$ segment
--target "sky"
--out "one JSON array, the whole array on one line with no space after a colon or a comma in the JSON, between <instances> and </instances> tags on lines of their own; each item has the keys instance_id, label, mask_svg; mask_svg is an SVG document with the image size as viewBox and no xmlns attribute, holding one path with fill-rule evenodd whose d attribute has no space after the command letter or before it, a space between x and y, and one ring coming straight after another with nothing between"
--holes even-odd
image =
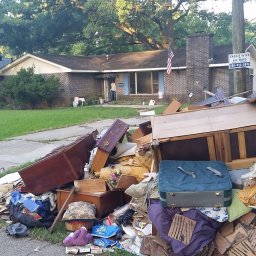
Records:
<instances>
[{"instance_id":1,"label":"sky","mask_svg":"<svg viewBox=\"0 0 256 256\"><path fill-rule=\"evenodd\" d=\"M207 0L206 2L202 4L202 8L207 10L217 12L215 13L222 12L231 13L232 9L232 0ZM256 0L252 0L244 4L244 17L250 21L256 22Z\"/></svg>"}]
</instances>

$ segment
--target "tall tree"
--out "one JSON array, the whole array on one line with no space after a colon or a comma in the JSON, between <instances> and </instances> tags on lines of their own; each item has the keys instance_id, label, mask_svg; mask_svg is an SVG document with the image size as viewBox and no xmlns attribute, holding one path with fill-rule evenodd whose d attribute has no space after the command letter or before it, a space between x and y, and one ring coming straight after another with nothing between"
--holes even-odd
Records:
<instances>
[{"instance_id":1,"label":"tall tree","mask_svg":"<svg viewBox=\"0 0 256 256\"><path fill-rule=\"evenodd\" d=\"M0 3L1 14L0 23L1 27L0 34L0 45L8 46L12 50L13 54L19 55L23 52L35 52L44 51L50 47L56 47L65 38L66 45L67 44L74 41L84 25L83 14L81 10L73 5L72 1L64 0L22 0L18 1L14 0L2 0Z\"/></svg>"},{"instance_id":2,"label":"tall tree","mask_svg":"<svg viewBox=\"0 0 256 256\"><path fill-rule=\"evenodd\" d=\"M178 1L166 0L149 0L145 1L137 0L111 0L106 2L105 0L97 0L95 5L95 0L88 0L84 6L86 11L90 13L93 12L96 17L101 17L97 19L97 26L95 26L95 18L90 17L86 29L90 29L93 40L96 36L99 40L101 34L105 34L107 30L111 39L115 44L116 38L120 43L120 39L128 40L129 44L136 48L140 47L144 49L166 49L172 44L172 40L176 25L188 14L190 10L198 7L198 3L205 0L182 0ZM98 44L102 43L100 47L104 47L105 41L98 40ZM98 28L102 28L102 30L98 32ZM106 18L102 18L103 15Z\"/></svg>"},{"instance_id":3,"label":"tall tree","mask_svg":"<svg viewBox=\"0 0 256 256\"><path fill-rule=\"evenodd\" d=\"M12 50L13 54L18 55L24 52L38 52L56 54L89 55L108 53L161 49L165 49L172 45L172 47L181 47L185 45L185 38L189 35L198 31L203 31L215 34L215 39L218 44L231 43L231 16L227 14L216 14L198 10L199 4L205 0L99 0L0 0L0 45L4 46ZM247 33L252 37L254 33Z\"/></svg>"}]
</instances>

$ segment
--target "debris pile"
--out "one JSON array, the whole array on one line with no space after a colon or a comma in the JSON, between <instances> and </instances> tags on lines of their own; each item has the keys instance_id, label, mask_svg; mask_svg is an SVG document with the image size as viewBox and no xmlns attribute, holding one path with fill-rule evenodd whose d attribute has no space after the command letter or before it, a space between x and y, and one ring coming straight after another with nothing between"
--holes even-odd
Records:
<instances>
[{"instance_id":1,"label":"debris pile","mask_svg":"<svg viewBox=\"0 0 256 256\"><path fill-rule=\"evenodd\" d=\"M57 222L64 221L67 235L63 242L67 254L83 254L93 255L113 252L118 248L137 255L256 255L256 163L256 109L253 98L244 103L237 99L235 104L216 107L216 102L222 103L225 99L220 97L221 93L217 92L214 99L190 108L201 109L191 111L181 110L181 104L174 99L161 115L152 117L150 121L142 123L135 130L130 128L128 124L118 119L107 129L100 132L94 131L66 147L58 149L39 161L13 174L0 179L1 206L0 215L8 224L7 233L16 237L30 235L27 228L46 227L53 233ZM215 103L213 108L204 106Z\"/></svg>"}]
</instances>

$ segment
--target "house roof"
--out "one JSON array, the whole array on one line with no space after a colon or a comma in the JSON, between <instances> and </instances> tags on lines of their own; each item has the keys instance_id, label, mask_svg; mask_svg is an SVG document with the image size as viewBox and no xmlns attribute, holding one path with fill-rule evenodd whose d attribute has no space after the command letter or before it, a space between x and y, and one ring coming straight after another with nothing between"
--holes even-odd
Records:
<instances>
[{"instance_id":1,"label":"house roof","mask_svg":"<svg viewBox=\"0 0 256 256\"><path fill-rule=\"evenodd\" d=\"M133 52L125 53L111 54L107 55L91 56L69 56L61 55L57 56L43 55L35 55L41 58L57 64L64 66L73 70L87 70L110 71L128 70L149 69L166 69L166 65L168 53L168 50L156 50L154 51ZM213 64L219 64L223 63L227 64L228 60L228 54L232 53L232 46L231 45L227 46L220 46L214 47L213 56ZM174 57L172 62L173 69L186 66L186 48L181 48L179 49L173 49Z\"/></svg>"},{"instance_id":2,"label":"house roof","mask_svg":"<svg viewBox=\"0 0 256 256\"><path fill-rule=\"evenodd\" d=\"M105 55L91 56L76 56L58 55L58 56L38 54L28 54L21 57L2 69L2 73L20 63L24 60L30 58L36 58L49 64L60 67L63 71L70 72L104 72L102 73L116 72L152 70L166 70L166 66L168 50L157 50L155 51L131 52ZM210 62L210 66L216 66L221 65L228 66L228 54L232 53L232 45L225 45L223 46L215 46L213 49L213 60ZM186 68L186 49L183 48L179 49L173 49L174 57L172 61L173 70L174 69Z\"/></svg>"},{"instance_id":3,"label":"house roof","mask_svg":"<svg viewBox=\"0 0 256 256\"><path fill-rule=\"evenodd\" d=\"M4 57L0 58L0 69L9 64L13 61L12 60L11 58L2 58Z\"/></svg>"}]
</instances>

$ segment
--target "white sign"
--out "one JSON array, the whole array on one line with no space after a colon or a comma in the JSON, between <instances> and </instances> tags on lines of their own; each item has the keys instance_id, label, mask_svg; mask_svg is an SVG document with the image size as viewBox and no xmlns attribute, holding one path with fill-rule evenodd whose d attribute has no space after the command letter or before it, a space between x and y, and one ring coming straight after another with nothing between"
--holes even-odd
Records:
<instances>
[{"instance_id":1,"label":"white sign","mask_svg":"<svg viewBox=\"0 0 256 256\"><path fill-rule=\"evenodd\" d=\"M229 69L250 68L250 53L248 52L245 53L231 54L228 55L229 63Z\"/></svg>"}]
</instances>

